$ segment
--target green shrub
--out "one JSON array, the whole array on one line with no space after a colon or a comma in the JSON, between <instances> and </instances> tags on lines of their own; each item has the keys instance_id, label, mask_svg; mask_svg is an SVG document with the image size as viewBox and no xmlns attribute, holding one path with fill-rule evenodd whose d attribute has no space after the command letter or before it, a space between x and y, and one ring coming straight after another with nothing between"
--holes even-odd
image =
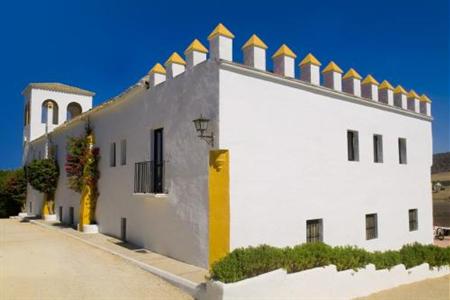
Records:
<instances>
[{"instance_id":1,"label":"green shrub","mask_svg":"<svg viewBox=\"0 0 450 300\"><path fill-rule=\"evenodd\" d=\"M288 273L297 272L313 268L334 264L339 271L344 270L362 268L371 263L378 269L390 268L403 262L407 269L427 262L431 267L450 265L450 248L441 248L431 245L412 244L403 246L399 251L371 252L356 247L346 246L331 247L322 243L308 243L293 247L279 248L263 245L256 247L241 248L236 249L220 260L212 265L209 278L226 283L236 282L281 268L285 269Z\"/></svg>"},{"instance_id":2,"label":"green shrub","mask_svg":"<svg viewBox=\"0 0 450 300\"><path fill-rule=\"evenodd\" d=\"M371 253L370 262L375 265L376 269L389 269L396 265L402 263L401 258L399 251L393 251L389 250L384 252L377 251L373 253Z\"/></svg>"},{"instance_id":3,"label":"green shrub","mask_svg":"<svg viewBox=\"0 0 450 300\"><path fill-rule=\"evenodd\" d=\"M285 262L284 268L290 273L328 265L330 264L330 260L332 249L331 247L325 244L321 243L308 243L289 248L285 248Z\"/></svg>"},{"instance_id":4,"label":"green shrub","mask_svg":"<svg viewBox=\"0 0 450 300\"><path fill-rule=\"evenodd\" d=\"M331 264L336 265L338 271L350 269L356 269L365 267L370 261L370 255L366 250L355 247L349 246L343 247L339 246L333 248L332 253Z\"/></svg>"},{"instance_id":5,"label":"green shrub","mask_svg":"<svg viewBox=\"0 0 450 300\"><path fill-rule=\"evenodd\" d=\"M57 164L54 159L42 159L40 160L34 160L29 164L25 166L25 171L26 177L31 186L38 191L44 193L49 194L53 194L57 188L57 184L59 176L59 169Z\"/></svg>"}]
</instances>

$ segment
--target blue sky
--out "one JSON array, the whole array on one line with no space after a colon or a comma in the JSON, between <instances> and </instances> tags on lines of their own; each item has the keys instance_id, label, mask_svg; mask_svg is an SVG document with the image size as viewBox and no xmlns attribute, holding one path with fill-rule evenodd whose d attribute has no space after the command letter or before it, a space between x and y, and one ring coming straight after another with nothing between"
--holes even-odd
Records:
<instances>
[{"instance_id":1,"label":"blue sky","mask_svg":"<svg viewBox=\"0 0 450 300\"><path fill-rule=\"evenodd\" d=\"M241 61L240 46L255 32L268 44L270 56L282 43L287 43L300 58L311 52L324 64L333 59L344 69L354 67L361 75L372 74L380 81L384 79L428 95L433 101L433 116L434 152L450 152L449 5L447 0L419 1L286 1L265 3L261 1L174 1L50 1L3 1L0 10L0 82L1 90L0 129L0 169L20 167L22 147L23 99L20 93L29 82L62 82L95 91L94 106L119 93L144 75L156 61L163 62L174 51L182 53L193 38L198 38L206 45L206 37L218 22L223 22L235 35L235 59Z\"/></svg>"}]
</instances>

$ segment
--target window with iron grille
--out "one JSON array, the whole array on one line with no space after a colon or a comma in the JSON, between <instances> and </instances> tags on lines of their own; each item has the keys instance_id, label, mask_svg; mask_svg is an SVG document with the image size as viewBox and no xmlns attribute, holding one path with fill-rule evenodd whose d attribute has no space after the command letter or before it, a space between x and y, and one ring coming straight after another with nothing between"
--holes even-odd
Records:
<instances>
[{"instance_id":1,"label":"window with iron grille","mask_svg":"<svg viewBox=\"0 0 450 300\"><path fill-rule=\"evenodd\" d=\"M307 240L308 243L315 242L322 242L323 240L323 236L322 219L315 219L311 220L307 220L306 222Z\"/></svg>"},{"instance_id":2,"label":"window with iron grille","mask_svg":"<svg viewBox=\"0 0 450 300\"><path fill-rule=\"evenodd\" d=\"M416 231L418 228L418 218L417 209L410 209L409 212L409 230L412 231Z\"/></svg>"},{"instance_id":3,"label":"window with iron grille","mask_svg":"<svg viewBox=\"0 0 450 300\"><path fill-rule=\"evenodd\" d=\"M121 165L126 165L127 146L126 140L124 139L125 140L121 140Z\"/></svg>"},{"instance_id":4,"label":"window with iron grille","mask_svg":"<svg viewBox=\"0 0 450 300\"><path fill-rule=\"evenodd\" d=\"M348 130L347 133L348 157L348 161L359 161L359 148L358 133L359 132L355 131Z\"/></svg>"},{"instance_id":5,"label":"window with iron grille","mask_svg":"<svg viewBox=\"0 0 450 300\"><path fill-rule=\"evenodd\" d=\"M383 143L382 136L377 134L373 136L374 157L374 162L377 163L383 163Z\"/></svg>"},{"instance_id":6,"label":"window with iron grille","mask_svg":"<svg viewBox=\"0 0 450 300\"><path fill-rule=\"evenodd\" d=\"M377 222L377 214L367 214L366 217L366 240L375 239L378 237Z\"/></svg>"},{"instance_id":7,"label":"window with iron grille","mask_svg":"<svg viewBox=\"0 0 450 300\"><path fill-rule=\"evenodd\" d=\"M399 163L402 164L407 164L407 146L406 139L404 138L400 138L398 139L399 155Z\"/></svg>"},{"instance_id":8,"label":"window with iron grille","mask_svg":"<svg viewBox=\"0 0 450 300\"><path fill-rule=\"evenodd\" d=\"M110 165L111 167L115 167L116 165L116 144L114 141L112 144L111 142L110 151Z\"/></svg>"}]
</instances>

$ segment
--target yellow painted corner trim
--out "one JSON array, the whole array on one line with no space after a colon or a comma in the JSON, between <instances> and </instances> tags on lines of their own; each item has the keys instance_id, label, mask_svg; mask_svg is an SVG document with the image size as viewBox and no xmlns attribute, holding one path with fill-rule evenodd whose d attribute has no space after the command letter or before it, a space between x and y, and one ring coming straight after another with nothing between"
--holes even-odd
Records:
<instances>
[{"instance_id":1,"label":"yellow painted corner trim","mask_svg":"<svg viewBox=\"0 0 450 300\"><path fill-rule=\"evenodd\" d=\"M209 154L209 173L208 177L209 203L208 226L209 238L209 256L208 263L211 265L230 252L230 210L229 179L229 150L211 150Z\"/></svg>"}]
</instances>

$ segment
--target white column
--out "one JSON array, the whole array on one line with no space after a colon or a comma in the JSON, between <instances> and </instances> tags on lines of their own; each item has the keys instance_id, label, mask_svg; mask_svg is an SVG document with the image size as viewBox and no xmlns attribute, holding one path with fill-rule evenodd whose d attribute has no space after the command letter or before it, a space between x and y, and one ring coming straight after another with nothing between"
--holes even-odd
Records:
<instances>
[{"instance_id":1,"label":"white column","mask_svg":"<svg viewBox=\"0 0 450 300\"><path fill-rule=\"evenodd\" d=\"M296 55L287 45L283 44L275 53L272 57L274 69L274 73L283 76L288 77L295 78L295 63Z\"/></svg>"},{"instance_id":2,"label":"white column","mask_svg":"<svg viewBox=\"0 0 450 300\"><path fill-rule=\"evenodd\" d=\"M344 75L343 80L343 91L354 95L360 97L361 95L361 79L362 77L352 68Z\"/></svg>"},{"instance_id":3,"label":"white column","mask_svg":"<svg viewBox=\"0 0 450 300\"><path fill-rule=\"evenodd\" d=\"M310 52L300 63L299 65L301 70L301 75L300 79L307 82L317 85L320 85L320 68L321 64Z\"/></svg>"},{"instance_id":4,"label":"white column","mask_svg":"<svg viewBox=\"0 0 450 300\"><path fill-rule=\"evenodd\" d=\"M322 71L324 82L324 86L333 89L337 91L342 91L342 75L343 71L342 70L337 64L332 61L325 67L326 68Z\"/></svg>"},{"instance_id":5,"label":"white column","mask_svg":"<svg viewBox=\"0 0 450 300\"><path fill-rule=\"evenodd\" d=\"M184 72L186 67L186 63L182 57L176 52L174 52L168 59L165 63L166 70L168 79L169 78L173 78L180 74Z\"/></svg>"},{"instance_id":6,"label":"white column","mask_svg":"<svg viewBox=\"0 0 450 300\"><path fill-rule=\"evenodd\" d=\"M233 52L232 54L234 36L224 25L220 23L211 33L208 38L210 45L211 59L233 61Z\"/></svg>"},{"instance_id":7,"label":"white column","mask_svg":"<svg viewBox=\"0 0 450 300\"><path fill-rule=\"evenodd\" d=\"M206 47L197 39L195 39L188 47L185 51L184 53L186 58L187 64L187 68L190 69L196 65L206 60L208 51Z\"/></svg>"},{"instance_id":8,"label":"white column","mask_svg":"<svg viewBox=\"0 0 450 300\"><path fill-rule=\"evenodd\" d=\"M244 56L244 64L262 70L266 71L266 53L267 45L257 36L254 33L247 42L243 46L242 48Z\"/></svg>"},{"instance_id":9,"label":"white column","mask_svg":"<svg viewBox=\"0 0 450 300\"><path fill-rule=\"evenodd\" d=\"M394 106L404 109L407 109L407 99L406 95L407 93L405 89L402 86L398 85L394 90Z\"/></svg>"},{"instance_id":10,"label":"white column","mask_svg":"<svg viewBox=\"0 0 450 300\"><path fill-rule=\"evenodd\" d=\"M380 102L393 106L394 104L394 96L393 91L394 89L392 85L386 80L384 80L380 85L378 88L379 100Z\"/></svg>"},{"instance_id":11,"label":"white column","mask_svg":"<svg viewBox=\"0 0 450 300\"><path fill-rule=\"evenodd\" d=\"M378 101L378 88L379 84L377 80L372 76L370 74L366 76L366 77L362 82L362 96L369 99L376 101Z\"/></svg>"},{"instance_id":12,"label":"white column","mask_svg":"<svg viewBox=\"0 0 450 300\"><path fill-rule=\"evenodd\" d=\"M165 81L166 79L166 71L163 66L159 63L156 63L152 69L150 70L148 74L149 78L149 84L150 88L155 86Z\"/></svg>"}]
</instances>

